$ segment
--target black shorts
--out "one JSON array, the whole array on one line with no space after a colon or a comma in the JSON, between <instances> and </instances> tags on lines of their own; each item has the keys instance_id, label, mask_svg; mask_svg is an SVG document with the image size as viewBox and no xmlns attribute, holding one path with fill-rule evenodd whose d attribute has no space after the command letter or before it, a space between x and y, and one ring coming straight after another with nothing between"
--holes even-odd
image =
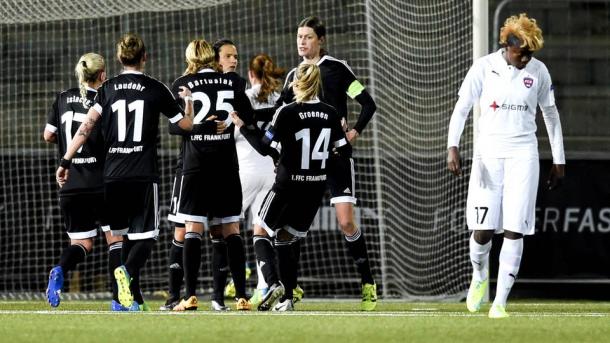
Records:
<instances>
[{"instance_id":1,"label":"black shorts","mask_svg":"<svg viewBox=\"0 0 610 343\"><path fill-rule=\"evenodd\" d=\"M127 235L130 240L136 240L153 238L156 239L158 235L159 218L158 205L158 187L157 183L149 182L139 182L113 181L105 184L105 196L108 212L108 219L113 235Z\"/></svg>"},{"instance_id":2,"label":"black shorts","mask_svg":"<svg viewBox=\"0 0 610 343\"><path fill-rule=\"evenodd\" d=\"M104 212L104 193L91 193L89 194L79 194L60 196L60 206L65 223L67 233L70 239L85 239L97 236L97 232L100 227L106 232L111 228L105 223Z\"/></svg>"},{"instance_id":3,"label":"black shorts","mask_svg":"<svg viewBox=\"0 0 610 343\"><path fill-rule=\"evenodd\" d=\"M352 158L342 157L333 153L329 159L328 172L328 183L331 195L330 204L343 203L349 203L356 204L357 200L355 193L355 173L354 162Z\"/></svg>"},{"instance_id":4,"label":"black shorts","mask_svg":"<svg viewBox=\"0 0 610 343\"><path fill-rule=\"evenodd\" d=\"M279 189L276 185L270 190L263 201L263 202L254 223L263 227L272 238L279 229L283 229L295 236L300 237L305 237L319 209L325 190L325 183L321 184Z\"/></svg>"},{"instance_id":5,"label":"black shorts","mask_svg":"<svg viewBox=\"0 0 610 343\"><path fill-rule=\"evenodd\" d=\"M240 218L242 202L242 192L238 168L219 168L217 169L208 168L197 173L190 173L182 176L182 183L178 201L179 205L177 217L186 221L203 223L212 226L230 223L239 222Z\"/></svg>"},{"instance_id":6,"label":"black shorts","mask_svg":"<svg viewBox=\"0 0 610 343\"><path fill-rule=\"evenodd\" d=\"M170 204L168 216L168 220L173 223L175 227L179 227L184 228L185 224L184 219L177 217L178 209L178 201L181 187L182 183L182 170L177 168L173 183L171 199L170 200Z\"/></svg>"}]
</instances>

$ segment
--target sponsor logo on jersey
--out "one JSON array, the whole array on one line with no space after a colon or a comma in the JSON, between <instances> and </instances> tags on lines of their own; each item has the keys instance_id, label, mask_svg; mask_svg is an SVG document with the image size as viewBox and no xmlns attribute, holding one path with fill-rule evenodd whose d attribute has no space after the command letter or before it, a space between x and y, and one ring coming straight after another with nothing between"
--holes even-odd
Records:
<instances>
[{"instance_id":1,"label":"sponsor logo on jersey","mask_svg":"<svg viewBox=\"0 0 610 343\"><path fill-rule=\"evenodd\" d=\"M513 111L527 111L529 108L529 106L525 104L524 105L514 104L509 104L503 103L499 105L497 104L495 100L494 100L492 104L489 107L493 109L495 113L498 108L502 110Z\"/></svg>"},{"instance_id":2,"label":"sponsor logo on jersey","mask_svg":"<svg viewBox=\"0 0 610 343\"><path fill-rule=\"evenodd\" d=\"M534 82L534 80L532 78L528 77L524 77L523 82L526 88L531 88Z\"/></svg>"}]
</instances>

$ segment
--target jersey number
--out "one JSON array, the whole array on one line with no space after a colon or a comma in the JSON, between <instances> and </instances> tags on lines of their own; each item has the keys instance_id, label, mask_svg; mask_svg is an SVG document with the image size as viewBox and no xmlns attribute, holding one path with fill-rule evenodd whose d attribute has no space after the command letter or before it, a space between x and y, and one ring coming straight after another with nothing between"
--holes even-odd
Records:
<instances>
[{"instance_id":1,"label":"jersey number","mask_svg":"<svg viewBox=\"0 0 610 343\"><path fill-rule=\"evenodd\" d=\"M73 121L79 122L81 123L85 121L87 116L87 114L70 111L68 111L61 115L61 121L63 125L65 122L65 130L66 146L69 146L72 140L72 125ZM79 154L82 150L82 145L78 150Z\"/></svg>"},{"instance_id":2,"label":"jersey number","mask_svg":"<svg viewBox=\"0 0 610 343\"><path fill-rule=\"evenodd\" d=\"M328 149L330 138L330 128L323 128L317 139L310 156L310 129L306 128L295 133L295 140L302 140L302 148L301 169L308 170L310 166L310 160L321 160L321 169L325 169L325 163L329 156Z\"/></svg>"},{"instance_id":3,"label":"jersey number","mask_svg":"<svg viewBox=\"0 0 610 343\"><path fill-rule=\"evenodd\" d=\"M134 128L133 133L133 142L140 142L142 138L143 115L144 111L144 100L137 100L130 103L126 106L126 100L119 100L114 102L111 107L114 112L118 112L118 141L121 142L125 141L126 135L127 125L127 121L126 116L127 112L135 112Z\"/></svg>"},{"instance_id":4,"label":"jersey number","mask_svg":"<svg viewBox=\"0 0 610 343\"><path fill-rule=\"evenodd\" d=\"M197 124L201 123L208 114L211 108L211 101L207 94L202 92L196 92L192 94L193 101L199 101L203 104L200 110L199 110L194 118L193 123ZM218 111L224 110L228 114L234 111L233 106L225 100L234 98L234 91L218 91L217 96L216 106L215 110ZM230 125L230 116L227 116L228 121Z\"/></svg>"},{"instance_id":5,"label":"jersey number","mask_svg":"<svg viewBox=\"0 0 610 343\"><path fill-rule=\"evenodd\" d=\"M479 224L483 224L484 221L488 211L488 207L475 207L476 213L476 223ZM482 215L480 215L480 211L482 211Z\"/></svg>"}]
</instances>

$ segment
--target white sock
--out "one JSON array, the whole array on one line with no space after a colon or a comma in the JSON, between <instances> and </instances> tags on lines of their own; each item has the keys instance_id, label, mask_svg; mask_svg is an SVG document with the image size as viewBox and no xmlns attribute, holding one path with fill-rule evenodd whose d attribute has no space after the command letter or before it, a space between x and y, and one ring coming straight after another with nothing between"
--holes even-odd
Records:
<instances>
[{"instance_id":1,"label":"white sock","mask_svg":"<svg viewBox=\"0 0 610 343\"><path fill-rule=\"evenodd\" d=\"M497 283L496 295L493 303L505 307L509 293L516 279L519 270L523 249L523 238L517 239L515 240L504 238L499 259L499 267Z\"/></svg>"},{"instance_id":2,"label":"white sock","mask_svg":"<svg viewBox=\"0 0 610 343\"><path fill-rule=\"evenodd\" d=\"M260 265L257 260L256 266L257 274L257 281L258 279L257 285L257 289L261 290L263 289L267 289L268 287L268 285L265 280Z\"/></svg>"},{"instance_id":3,"label":"white sock","mask_svg":"<svg viewBox=\"0 0 610 343\"><path fill-rule=\"evenodd\" d=\"M488 275L488 267L489 253L491 249L492 243L490 240L487 244L482 245L476 242L474 238L474 232L470 237L469 243L470 249L470 257L471 263L473 267L473 279L477 281L481 281L487 279Z\"/></svg>"}]
</instances>

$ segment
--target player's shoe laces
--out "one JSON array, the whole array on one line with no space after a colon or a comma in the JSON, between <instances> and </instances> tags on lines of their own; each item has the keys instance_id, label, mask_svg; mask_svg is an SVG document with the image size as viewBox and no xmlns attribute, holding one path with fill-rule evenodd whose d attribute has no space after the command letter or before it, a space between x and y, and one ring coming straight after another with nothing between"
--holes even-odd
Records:
<instances>
[{"instance_id":1,"label":"player's shoe laces","mask_svg":"<svg viewBox=\"0 0 610 343\"><path fill-rule=\"evenodd\" d=\"M497 304L492 304L488 314L488 317L494 319L503 318L507 318L510 316L509 315L506 311L504 306Z\"/></svg>"},{"instance_id":2,"label":"player's shoe laces","mask_svg":"<svg viewBox=\"0 0 610 343\"><path fill-rule=\"evenodd\" d=\"M302 300L302 299L304 295L304 291L298 284L293 290L293 303L297 303Z\"/></svg>"},{"instance_id":3,"label":"player's shoe laces","mask_svg":"<svg viewBox=\"0 0 610 343\"><path fill-rule=\"evenodd\" d=\"M130 288L131 278L125 267L126 266L118 266L114 271L114 275L117 283L118 291L118 295L119 301L123 306L130 307L132 306L133 298Z\"/></svg>"},{"instance_id":4,"label":"player's shoe laces","mask_svg":"<svg viewBox=\"0 0 610 343\"><path fill-rule=\"evenodd\" d=\"M239 298L236 303L236 309L239 311L250 311L252 307L251 303L246 299L244 298Z\"/></svg>"},{"instance_id":5,"label":"player's shoe laces","mask_svg":"<svg viewBox=\"0 0 610 343\"><path fill-rule=\"evenodd\" d=\"M51 307L58 307L60 303L60 295L64 280L63 270L61 266L57 266L52 268L49 275L48 288L47 286L46 294L47 300Z\"/></svg>"},{"instance_id":6,"label":"player's shoe laces","mask_svg":"<svg viewBox=\"0 0 610 343\"><path fill-rule=\"evenodd\" d=\"M192 311L197 310L198 306L198 300L196 296L191 296L187 299L182 299L179 304L174 307L172 311Z\"/></svg>"},{"instance_id":7,"label":"player's shoe laces","mask_svg":"<svg viewBox=\"0 0 610 343\"><path fill-rule=\"evenodd\" d=\"M168 299L164 305L160 306L159 310L162 311L172 311L174 307L175 307L179 304L181 300L179 299Z\"/></svg>"},{"instance_id":8,"label":"player's shoe laces","mask_svg":"<svg viewBox=\"0 0 610 343\"><path fill-rule=\"evenodd\" d=\"M279 302L274 306L272 310L277 312L281 312L294 311L294 306L293 299L286 299L283 301Z\"/></svg>"},{"instance_id":9,"label":"player's shoe laces","mask_svg":"<svg viewBox=\"0 0 610 343\"><path fill-rule=\"evenodd\" d=\"M215 300L212 300L211 303L211 310L220 312L229 311L230 309L229 307L224 305L225 304Z\"/></svg>"},{"instance_id":10,"label":"player's shoe laces","mask_svg":"<svg viewBox=\"0 0 610 343\"><path fill-rule=\"evenodd\" d=\"M262 299L260 304L258 306L258 311L269 311L277 300L284 295L285 289L282 283L278 281L269 287L269 290Z\"/></svg>"},{"instance_id":11,"label":"player's shoe laces","mask_svg":"<svg viewBox=\"0 0 610 343\"><path fill-rule=\"evenodd\" d=\"M361 310L366 311L371 311L375 310L377 303L377 299L376 284L371 284L365 283L362 287L362 295Z\"/></svg>"},{"instance_id":12,"label":"player's shoe laces","mask_svg":"<svg viewBox=\"0 0 610 343\"><path fill-rule=\"evenodd\" d=\"M473 279L471 282L468 292L466 300L467 309L471 312L475 312L479 311L483 302L484 298L488 285L488 279L483 280L481 281L477 281Z\"/></svg>"},{"instance_id":13,"label":"player's shoe laces","mask_svg":"<svg viewBox=\"0 0 610 343\"><path fill-rule=\"evenodd\" d=\"M110 308L111 311L129 311L129 308L122 305L118 302L114 300L112 300Z\"/></svg>"},{"instance_id":14,"label":"player's shoe laces","mask_svg":"<svg viewBox=\"0 0 610 343\"><path fill-rule=\"evenodd\" d=\"M261 303L262 299L268 291L268 288L260 289L256 288L252 296L249 301L253 307L259 307L257 306Z\"/></svg>"}]
</instances>

